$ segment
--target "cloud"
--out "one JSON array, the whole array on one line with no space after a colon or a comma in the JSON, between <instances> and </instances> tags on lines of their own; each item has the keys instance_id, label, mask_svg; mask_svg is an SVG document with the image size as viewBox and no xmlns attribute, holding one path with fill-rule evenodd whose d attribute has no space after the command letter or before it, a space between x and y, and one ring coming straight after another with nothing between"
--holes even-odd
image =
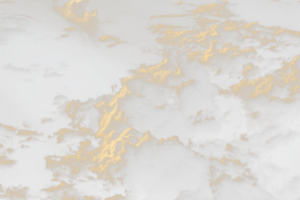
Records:
<instances>
[{"instance_id":1,"label":"cloud","mask_svg":"<svg viewBox=\"0 0 300 200\"><path fill-rule=\"evenodd\" d=\"M11 14L7 12L2 8L0 8L0 45L8 44L8 43L11 39L15 37L26 33L26 32L25 28L29 27L31 24L31 20L33 20L33 18L27 15L15 14ZM5 1L1 3L6 3L10 1Z\"/></svg>"},{"instance_id":2,"label":"cloud","mask_svg":"<svg viewBox=\"0 0 300 200\"><path fill-rule=\"evenodd\" d=\"M66 75L65 74L61 74L56 71L52 71L54 72L45 72L43 76L43 78L62 78Z\"/></svg>"},{"instance_id":3,"label":"cloud","mask_svg":"<svg viewBox=\"0 0 300 200\"><path fill-rule=\"evenodd\" d=\"M66 20L66 21L75 26L81 31L89 36L89 38L93 40L97 38L99 21L97 17L97 10L93 10L89 11L85 10L88 5L91 1L89 0L71 0L67 2L65 2L62 6L58 5L57 0L52 0L53 6L52 4L52 8Z\"/></svg>"},{"instance_id":4,"label":"cloud","mask_svg":"<svg viewBox=\"0 0 300 200\"><path fill-rule=\"evenodd\" d=\"M78 191L75 189L73 184L67 183L65 181L61 181L59 185L54 186L47 188L42 189L41 192L48 194L45 200L50 199L64 200L65 199L91 200L102 200L102 198L97 198L93 196L85 195L84 196L80 195Z\"/></svg>"},{"instance_id":5,"label":"cloud","mask_svg":"<svg viewBox=\"0 0 300 200\"><path fill-rule=\"evenodd\" d=\"M227 0L219 3L204 4L195 9L189 10L182 14L173 15L173 17L184 17L192 18L196 24L192 27L188 27L176 26L168 24L159 24L150 26L149 29L152 33L157 35L156 42L164 46L168 46L174 48L179 51L186 51L190 61L197 59L209 72L214 72L215 75L227 75L231 77L241 77L244 71L244 75L249 68L245 71L242 66L252 63L260 67L258 64L264 64L263 68L265 69L271 65L267 63L267 59L257 53L261 50L275 54L279 54L289 48L298 48L300 44L300 32L276 26L269 27L261 25L257 22L247 22L243 20L234 20L237 16L231 9L236 8L236 4L229 3ZM156 16L152 16L152 18L163 18L172 17L168 15L160 15ZM251 78L259 75L256 71L255 76L251 74Z\"/></svg>"},{"instance_id":6,"label":"cloud","mask_svg":"<svg viewBox=\"0 0 300 200\"><path fill-rule=\"evenodd\" d=\"M251 119L262 125L265 124L284 124L288 122L292 122L299 118L299 110L297 105L300 103L299 94L299 90L300 84L299 80L300 74L300 55L293 58L290 62L286 61L283 62L281 67L277 69L273 72L262 77L250 80L248 79L242 80L238 83L231 86L231 92L242 100L244 109L247 111L247 116Z\"/></svg>"},{"instance_id":7,"label":"cloud","mask_svg":"<svg viewBox=\"0 0 300 200\"><path fill-rule=\"evenodd\" d=\"M79 149L73 154L67 155L65 156L49 155L45 157L46 165L46 169L47 169L53 172L53 181L62 180L70 180L75 181L79 179L84 180L94 179L89 175L90 171L89 169L92 164L93 164L92 160L94 156L94 153L95 147L92 145L90 140L85 140L87 141L81 141L79 147Z\"/></svg>"},{"instance_id":8,"label":"cloud","mask_svg":"<svg viewBox=\"0 0 300 200\"><path fill-rule=\"evenodd\" d=\"M66 27L68 28L64 28L63 30L65 33L60 35L60 36L57 37L52 40L54 40L58 41L58 40L66 38L69 38L70 37L72 33L73 33L78 29L75 27Z\"/></svg>"},{"instance_id":9,"label":"cloud","mask_svg":"<svg viewBox=\"0 0 300 200\"><path fill-rule=\"evenodd\" d=\"M34 198L29 194L29 190L30 191L28 187L16 186L9 187L5 188L0 184L0 189L1 187L4 192L2 193L1 191L0 196L1 199L16 200L28 200Z\"/></svg>"},{"instance_id":10,"label":"cloud","mask_svg":"<svg viewBox=\"0 0 300 200\"><path fill-rule=\"evenodd\" d=\"M65 107L61 107L63 113L71 119L70 126L80 131L80 127L88 127L93 131L97 130L96 137L101 138L114 129L121 131L128 127L133 126L137 127L141 131L151 130L155 136L160 137L169 136L173 134L179 135L181 139L187 141L187 137L196 138L200 135L204 135L219 131L220 127L220 121L216 118L216 113L218 109L213 103L213 99L218 92L218 87L210 82L208 73L196 62L187 63L185 54L181 54L177 56L175 51L170 49L165 49L165 59L157 65L150 66L142 65L138 70L131 70L132 75L121 79L121 89L113 95L104 95L95 99L91 98L84 102L77 100L73 100L68 102Z\"/></svg>"},{"instance_id":11,"label":"cloud","mask_svg":"<svg viewBox=\"0 0 300 200\"><path fill-rule=\"evenodd\" d=\"M184 2L181 0L180 0L176 3L171 4L174 6L196 6L196 4L192 3L188 3Z\"/></svg>"},{"instance_id":12,"label":"cloud","mask_svg":"<svg viewBox=\"0 0 300 200\"><path fill-rule=\"evenodd\" d=\"M59 144L70 140L81 139L82 139L90 135L92 136L94 135L93 132L88 129L83 128L79 130L81 131L67 128L60 128L56 133L55 131L54 136L57 136L57 144Z\"/></svg>"},{"instance_id":13,"label":"cloud","mask_svg":"<svg viewBox=\"0 0 300 200\"><path fill-rule=\"evenodd\" d=\"M9 63L4 65L1 67L5 70L12 71L18 73L26 74L30 74L35 71L34 69L30 68L18 67L12 64L13 63Z\"/></svg>"},{"instance_id":14,"label":"cloud","mask_svg":"<svg viewBox=\"0 0 300 200\"><path fill-rule=\"evenodd\" d=\"M1 174L5 180L2 188L14 188L18 184L29 194L41 199L63 198L68 199L146 199L182 200L187 199L295 199L299 197L298 187L299 183L298 163L299 123L298 109L299 105L299 57L297 49L300 43L299 32L281 27L268 27L254 21L243 21L237 20L231 4L225 0L206 3L180 1L175 7L176 1L154 2L154 8L146 6L142 9L155 19L148 17L135 19L147 23L149 33L155 40L149 49L157 54L159 59L146 64L138 63L120 80L119 87L114 89L113 94L104 94L93 88L100 88L102 84L82 84L83 89L75 88L74 93L79 95L88 90L95 91L97 97L84 100L68 97L65 90L51 99L53 115L48 117L42 116L37 121L44 133L38 135L36 130L26 130L7 125L1 125L1 162L12 162ZM95 52L94 56L101 59L108 55L116 60L133 46L138 53L141 49L132 42L125 45L116 45L130 33L138 38L143 32L129 31L113 31L103 25L104 31L98 34L101 42L112 42L113 48L102 48L101 43L83 39L82 44L91 43ZM88 1L73 0L55 8L64 18L83 28L95 28L96 12L89 13L85 9ZM101 73L105 74L101 80L103 84L110 80L105 76L115 63L111 60L101 70L89 71L87 62L83 62L80 73L88 73L91 78L99 79ZM77 80L68 82L54 82L63 88L65 84L75 84ZM18 67L10 66L5 68L15 72L22 70ZM134 8L136 1L130 1L129 6L121 9ZM72 44L65 41L55 41L67 46ZM44 75L60 76L60 74L48 72ZM60 78L69 81L70 73ZM74 64L79 57L73 56ZM38 105L36 109L46 109ZM75 30L73 26L66 31ZM169 8L172 12L165 13Z\"/></svg>"},{"instance_id":15,"label":"cloud","mask_svg":"<svg viewBox=\"0 0 300 200\"><path fill-rule=\"evenodd\" d=\"M55 122L55 120L51 118L44 117L42 118L41 119L41 124L43 125L47 124L51 124Z\"/></svg>"},{"instance_id":16,"label":"cloud","mask_svg":"<svg viewBox=\"0 0 300 200\"><path fill-rule=\"evenodd\" d=\"M103 43L107 43L109 44L105 47L109 48L112 48L117 46L121 44L126 44L128 43L124 41L117 37L110 35L104 35L100 37L99 40L99 41Z\"/></svg>"},{"instance_id":17,"label":"cloud","mask_svg":"<svg viewBox=\"0 0 300 200\"><path fill-rule=\"evenodd\" d=\"M17 3L15 1L5 0L1 1L0 0L0 4L8 4Z\"/></svg>"}]
</instances>

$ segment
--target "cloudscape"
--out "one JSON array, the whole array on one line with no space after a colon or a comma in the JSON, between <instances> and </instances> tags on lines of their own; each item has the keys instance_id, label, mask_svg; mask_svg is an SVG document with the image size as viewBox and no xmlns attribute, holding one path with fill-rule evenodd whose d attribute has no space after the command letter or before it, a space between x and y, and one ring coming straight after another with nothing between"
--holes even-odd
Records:
<instances>
[{"instance_id":1,"label":"cloudscape","mask_svg":"<svg viewBox=\"0 0 300 200\"><path fill-rule=\"evenodd\" d=\"M0 0L0 199L9 200L300 200L300 194L300 150L300 94L300 1L288 0L100 0Z\"/></svg>"}]
</instances>

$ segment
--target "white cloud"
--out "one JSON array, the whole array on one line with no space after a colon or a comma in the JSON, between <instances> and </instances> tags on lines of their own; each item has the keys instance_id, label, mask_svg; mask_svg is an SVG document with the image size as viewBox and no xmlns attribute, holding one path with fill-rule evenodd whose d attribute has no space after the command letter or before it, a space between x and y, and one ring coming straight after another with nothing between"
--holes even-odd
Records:
<instances>
[{"instance_id":1,"label":"white cloud","mask_svg":"<svg viewBox=\"0 0 300 200\"><path fill-rule=\"evenodd\" d=\"M247 79L243 80L236 84L231 86L231 89L234 94L241 99L244 105L244 108L247 112L248 117L260 124L284 124L287 122L292 122L300 117L298 105L300 103L299 92L300 84L299 80L300 74L300 55L293 58L290 62L284 61L281 68L276 69L273 73L267 74L263 77L256 78L251 80Z\"/></svg>"},{"instance_id":2,"label":"white cloud","mask_svg":"<svg viewBox=\"0 0 300 200\"><path fill-rule=\"evenodd\" d=\"M27 15L15 14L11 14L7 12L2 8L0 8L0 45L2 45L6 44L13 38L19 35L25 34L26 32L25 28L31 25L31 20L33 20L33 18ZM9 1L3 1L7 3Z\"/></svg>"},{"instance_id":3,"label":"white cloud","mask_svg":"<svg viewBox=\"0 0 300 200\"><path fill-rule=\"evenodd\" d=\"M190 28L186 27L177 26L166 24L159 24L148 27L153 34L159 35L155 41L163 46L168 46L174 48L179 51L186 51L190 60L196 59L208 70L213 72L217 75L228 75L232 77L237 77L242 76L243 71L246 73L249 68L245 72L242 65L246 65L250 62L256 65L265 62L264 58L256 52L262 50L271 52L275 54L280 53L284 50L292 47L297 49L300 45L300 32L276 26L269 27L261 25L257 22L247 22L243 20L233 20L232 18L237 16L231 9L238 6L227 1L216 3L204 4L195 9L187 11L183 14L171 15L173 16L165 15L152 16L152 18L159 17L192 17L196 25ZM254 77L259 74L257 72L250 77Z\"/></svg>"},{"instance_id":4,"label":"white cloud","mask_svg":"<svg viewBox=\"0 0 300 200\"><path fill-rule=\"evenodd\" d=\"M104 43L108 43L107 48L112 48L117 46L121 44L126 44L128 43L124 41L117 37L110 35L104 35L100 37L99 40L100 42Z\"/></svg>"},{"instance_id":5,"label":"white cloud","mask_svg":"<svg viewBox=\"0 0 300 200\"><path fill-rule=\"evenodd\" d=\"M58 185L47 188L42 189L41 192L48 194L46 195L48 196L44 199L46 200L50 200L54 199L59 200L63 200L67 199L74 200L102 200L102 198L101 197L97 197L86 195L83 196L74 188L74 184L66 183L65 181L61 181Z\"/></svg>"},{"instance_id":6,"label":"white cloud","mask_svg":"<svg viewBox=\"0 0 300 200\"><path fill-rule=\"evenodd\" d=\"M2 193L0 193L0 197L1 199L14 200L27 200L32 199L32 197L29 193L29 191L30 191L28 187L15 186L4 188L0 183L0 189L1 187L4 192Z\"/></svg>"},{"instance_id":7,"label":"white cloud","mask_svg":"<svg viewBox=\"0 0 300 200\"><path fill-rule=\"evenodd\" d=\"M2 0L4 1L0 1L0 4L8 4L17 3L15 1L7 0Z\"/></svg>"},{"instance_id":8,"label":"white cloud","mask_svg":"<svg viewBox=\"0 0 300 200\"><path fill-rule=\"evenodd\" d=\"M47 124L51 124L55 122L55 120L51 118L44 117L42 118L41 119L41 124L43 125Z\"/></svg>"},{"instance_id":9,"label":"white cloud","mask_svg":"<svg viewBox=\"0 0 300 200\"><path fill-rule=\"evenodd\" d=\"M188 3L184 2L181 0L180 0L176 3L171 4L174 6L196 6L196 4L192 3Z\"/></svg>"},{"instance_id":10,"label":"white cloud","mask_svg":"<svg viewBox=\"0 0 300 200\"><path fill-rule=\"evenodd\" d=\"M63 31L66 33L64 33L59 36L53 39L55 40L59 41L58 40L71 37L71 34L77 30L77 28L75 27L66 27L68 28L64 28Z\"/></svg>"},{"instance_id":11,"label":"white cloud","mask_svg":"<svg viewBox=\"0 0 300 200\"><path fill-rule=\"evenodd\" d=\"M35 71L34 69L30 68L18 67L12 64L13 63L9 63L4 65L1 67L5 70L12 71L18 73L26 74L30 74Z\"/></svg>"},{"instance_id":12,"label":"white cloud","mask_svg":"<svg viewBox=\"0 0 300 200\"><path fill-rule=\"evenodd\" d=\"M62 78L66 75L65 74L61 74L56 71L52 71L54 72L45 72L43 76L43 78Z\"/></svg>"},{"instance_id":13,"label":"white cloud","mask_svg":"<svg viewBox=\"0 0 300 200\"><path fill-rule=\"evenodd\" d=\"M91 1L89 0L72 0L65 2L62 6L58 5L57 0L52 0L53 4L52 6L54 10L62 16L66 21L75 26L81 31L85 33L93 40L97 38L99 21L97 17L97 10L93 10L89 11L85 10L88 5Z\"/></svg>"}]
</instances>

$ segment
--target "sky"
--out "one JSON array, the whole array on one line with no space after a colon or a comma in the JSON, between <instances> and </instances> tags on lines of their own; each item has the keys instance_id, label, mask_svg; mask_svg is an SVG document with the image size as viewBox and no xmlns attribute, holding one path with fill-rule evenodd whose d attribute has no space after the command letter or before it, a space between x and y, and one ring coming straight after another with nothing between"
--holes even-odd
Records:
<instances>
[{"instance_id":1,"label":"sky","mask_svg":"<svg viewBox=\"0 0 300 200\"><path fill-rule=\"evenodd\" d=\"M300 60L300 25L296 22L299 17L300 1L284 0L166 0L162 1L156 0L0 0L0 198L7 200L224 200L300 200L299 146L300 142L299 114Z\"/></svg>"}]
</instances>

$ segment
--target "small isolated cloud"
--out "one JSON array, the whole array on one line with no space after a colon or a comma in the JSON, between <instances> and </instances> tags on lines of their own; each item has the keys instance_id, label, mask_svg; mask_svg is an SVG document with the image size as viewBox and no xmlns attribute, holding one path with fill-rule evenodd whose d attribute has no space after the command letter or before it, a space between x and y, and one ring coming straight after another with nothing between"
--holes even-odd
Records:
<instances>
[{"instance_id":1,"label":"small isolated cloud","mask_svg":"<svg viewBox=\"0 0 300 200\"><path fill-rule=\"evenodd\" d=\"M12 71L18 73L26 74L30 74L35 71L34 69L30 68L18 67L12 64L13 63L9 63L4 65L1 67L5 70Z\"/></svg>"},{"instance_id":2,"label":"small isolated cloud","mask_svg":"<svg viewBox=\"0 0 300 200\"><path fill-rule=\"evenodd\" d=\"M4 4L13 3L17 3L15 1L5 0L1 1L0 0L0 4Z\"/></svg>"},{"instance_id":3,"label":"small isolated cloud","mask_svg":"<svg viewBox=\"0 0 300 200\"><path fill-rule=\"evenodd\" d=\"M87 5L89 2L89 0L71 0L71 1L64 4L64 6L60 7L61 6L56 6L54 7L56 11L60 13L63 17L72 22L79 25L83 28L87 30L93 30L95 27L97 20L97 12L96 10L91 12L86 11L85 9Z\"/></svg>"},{"instance_id":4,"label":"small isolated cloud","mask_svg":"<svg viewBox=\"0 0 300 200\"><path fill-rule=\"evenodd\" d=\"M56 71L52 72L45 72L43 76L43 78L61 78L65 76L64 74L61 74Z\"/></svg>"},{"instance_id":5,"label":"small isolated cloud","mask_svg":"<svg viewBox=\"0 0 300 200\"><path fill-rule=\"evenodd\" d=\"M58 40L71 37L71 34L75 32L77 29L76 27L66 27L68 28L64 28L63 31L66 32L57 37L52 40L54 40L58 41Z\"/></svg>"},{"instance_id":6,"label":"small isolated cloud","mask_svg":"<svg viewBox=\"0 0 300 200\"><path fill-rule=\"evenodd\" d=\"M55 120L51 118L44 117L42 118L41 119L41 124L43 125L47 124L51 124L55 122Z\"/></svg>"},{"instance_id":7,"label":"small isolated cloud","mask_svg":"<svg viewBox=\"0 0 300 200\"><path fill-rule=\"evenodd\" d=\"M28 122L24 121L23 120L22 125L24 128L31 128L30 124Z\"/></svg>"},{"instance_id":8,"label":"small isolated cloud","mask_svg":"<svg viewBox=\"0 0 300 200\"><path fill-rule=\"evenodd\" d=\"M196 6L196 4L192 3L188 3L184 2L181 0L180 0L176 3L171 4L174 6Z\"/></svg>"},{"instance_id":9,"label":"small isolated cloud","mask_svg":"<svg viewBox=\"0 0 300 200\"><path fill-rule=\"evenodd\" d=\"M103 36L99 38L99 41L103 43L105 43L109 44L105 47L110 48L115 47L121 44L126 44L128 43L124 41L117 37L110 35L103 35Z\"/></svg>"}]
</instances>

